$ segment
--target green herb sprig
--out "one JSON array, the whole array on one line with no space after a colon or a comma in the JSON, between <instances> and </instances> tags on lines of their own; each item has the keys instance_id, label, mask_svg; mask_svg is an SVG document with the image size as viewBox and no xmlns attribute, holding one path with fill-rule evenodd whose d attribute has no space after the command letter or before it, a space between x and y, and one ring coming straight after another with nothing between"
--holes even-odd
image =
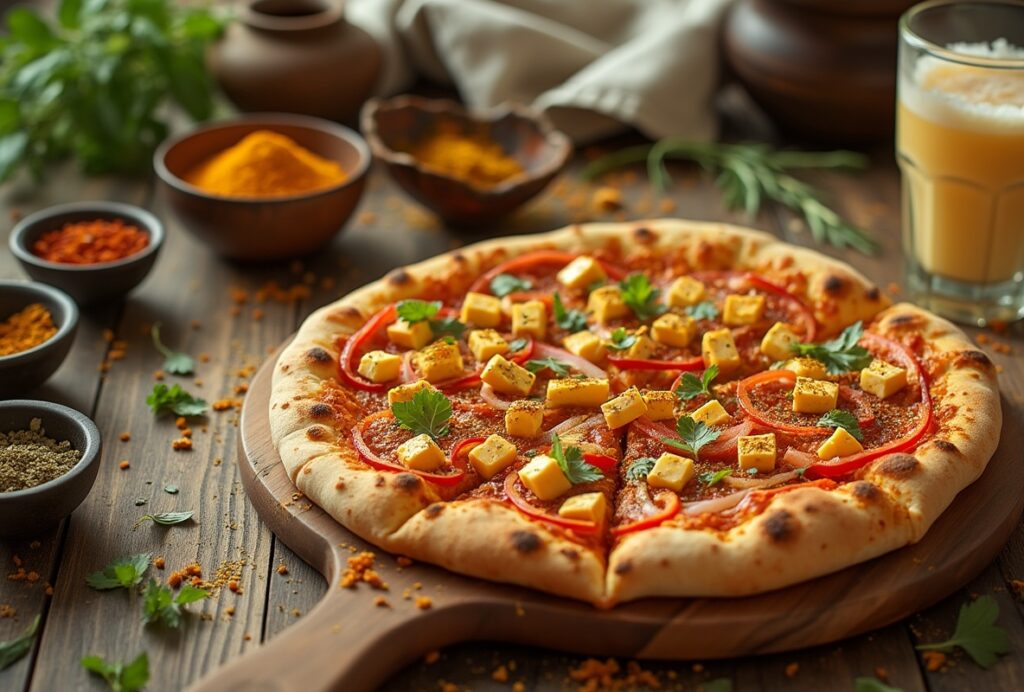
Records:
<instances>
[{"instance_id":1,"label":"green herb sprig","mask_svg":"<svg viewBox=\"0 0 1024 692\"><path fill-rule=\"evenodd\" d=\"M427 389L421 389L415 393L412 399L405 402L396 402L391 405L391 412L402 428L409 430L416 434L426 434L435 440L448 434L450 429L448 424L452 414L452 408L450 400L441 392Z\"/></svg>"},{"instance_id":2,"label":"green herb sprig","mask_svg":"<svg viewBox=\"0 0 1024 692\"><path fill-rule=\"evenodd\" d=\"M119 663L109 663L99 656L88 656L81 659L81 666L88 671L101 677L105 680L112 692L138 692L144 688L149 681L150 674L148 657L147 653L143 652L128 664Z\"/></svg>"},{"instance_id":3,"label":"green herb sprig","mask_svg":"<svg viewBox=\"0 0 1024 692\"><path fill-rule=\"evenodd\" d=\"M1010 646L1008 632L995 624L999 614L999 605L991 595L984 595L972 602L961 606L953 635L944 642L916 645L917 650L933 650L949 652L955 647L961 648L980 666L987 669L994 665L998 657L1009 652Z\"/></svg>"},{"instance_id":4,"label":"green herb sprig","mask_svg":"<svg viewBox=\"0 0 1024 692\"><path fill-rule=\"evenodd\" d=\"M493 295L499 297L503 297L515 292L530 291L533 286L531 281L508 274L499 274L490 281L490 289Z\"/></svg>"},{"instance_id":5,"label":"green herb sprig","mask_svg":"<svg viewBox=\"0 0 1024 692\"><path fill-rule=\"evenodd\" d=\"M14 639L6 641L0 642L0 671L5 670L25 656L31 649L34 644L40 620L40 616L37 615L21 635Z\"/></svg>"},{"instance_id":6,"label":"green herb sprig","mask_svg":"<svg viewBox=\"0 0 1024 692\"><path fill-rule=\"evenodd\" d=\"M183 609L185 605L205 599L210 595L208 591L186 583L176 595L167 587L161 585L155 579L150 579L143 592L143 621L148 624L159 623L173 629L179 628L182 622Z\"/></svg>"},{"instance_id":7,"label":"green herb sprig","mask_svg":"<svg viewBox=\"0 0 1024 692\"><path fill-rule=\"evenodd\" d=\"M732 468L724 468L716 471L705 472L698 475L698 480L703 484L709 487L716 485L725 478L732 475Z\"/></svg>"},{"instance_id":8,"label":"green herb sprig","mask_svg":"<svg viewBox=\"0 0 1024 692\"><path fill-rule=\"evenodd\" d=\"M821 416L816 425L820 427L842 428L846 430L850 435L859 441L863 443L864 436L857 419L853 414L847 411L839 409L834 409Z\"/></svg>"},{"instance_id":9,"label":"green herb sprig","mask_svg":"<svg viewBox=\"0 0 1024 692\"><path fill-rule=\"evenodd\" d=\"M139 518L135 525L136 527L147 521L151 521L155 524L162 526L172 526L181 524L190 520L194 516L194 511L181 511L177 512L168 512L152 514L146 514Z\"/></svg>"},{"instance_id":10,"label":"green herb sprig","mask_svg":"<svg viewBox=\"0 0 1024 692\"><path fill-rule=\"evenodd\" d=\"M713 302L709 301L702 301L696 304L685 308L685 313L690 317L697 320L715 320L719 315L719 311Z\"/></svg>"},{"instance_id":11,"label":"green herb sprig","mask_svg":"<svg viewBox=\"0 0 1024 692\"><path fill-rule=\"evenodd\" d=\"M547 357L540 359L532 359L527 361L524 366L529 372L536 373L546 369L551 371L558 376L565 377L570 374L571 366L568 364L552 357Z\"/></svg>"},{"instance_id":12,"label":"green herb sprig","mask_svg":"<svg viewBox=\"0 0 1024 692\"><path fill-rule=\"evenodd\" d=\"M566 478L574 485L600 480L604 475L600 469L584 460L582 450L576 446L569 446L564 448L558 435L552 435L551 457L555 459Z\"/></svg>"},{"instance_id":13,"label":"green herb sprig","mask_svg":"<svg viewBox=\"0 0 1024 692\"><path fill-rule=\"evenodd\" d=\"M638 320L645 321L663 314L667 309L665 305L656 302L661 291L653 286L647 276L641 273L635 273L629 275L619 283L622 300L634 313Z\"/></svg>"},{"instance_id":14,"label":"green herb sprig","mask_svg":"<svg viewBox=\"0 0 1024 692\"><path fill-rule=\"evenodd\" d=\"M151 331L152 339L155 347L164 357L162 368L165 372L172 374L185 376L190 375L194 372L195 362L193 358L186 353L174 351L168 348L162 343L160 335L161 324L158 322L153 325Z\"/></svg>"},{"instance_id":15,"label":"green herb sprig","mask_svg":"<svg viewBox=\"0 0 1024 692\"><path fill-rule=\"evenodd\" d=\"M695 421L691 416L684 416L677 419L677 433L680 438L662 438L662 442L668 445L692 454L695 460L699 460L699 452L701 448L714 441L719 437L720 432L709 427L703 421Z\"/></svg>"},{"instance_id":16,"label":"green herb sprig","mask_svg":"<svg viewBox=\"0 0 1024 692\"><path fill-rule=\"evenodd\" d=\"M637 343L638 337L634 334L628 332L625 328L619 327L614 330L611 334L611 340L606 345L613 350L618 351L628 350Z\"/></svg>"},{"instance_id":17,"label":"green herb sprig","mask_svg":"<svg viewBox=\"0 0 1024 692\"><path fill-rule=\"evenodd\" d=\"M157 383L150 394L146 397L146 402L150 407L153 413L157 415L168 413L172 413L179 416L199 416L206 412L208 404L204 399L195 397L176 384L170 387L162 383Z\"/></svg>"},{"instance_id":18,"label":"green herb sprig","mask_svg":"<svg viewBox=\"0 0 1024 692\"><path fill-rule=\"evenodd\" d=\"M626 473L626 479L630 481L644 481L650 473L656 463L656 459L649 457L642 457L633 461Z\"/></svg>"},{"instance_id":19,"label":"green herb sprig","mask_svg":"<svg viewBox=\"0 0 1024 692\"><path fill-rule=\"evenodd\" d=\"M858 343L863 333L863 324L858 321L843 330L838 337L820 344L795 343L791 345L794 355L814 358L824 364L828 373L836 375L861 369L868 366L873 358L870 352Z\"/></svg>"},{"instance_id":20,"label":"green herb sprig","mask_svg":"<svg viewBox=\"0 0 1024 692\"><path fill-rule=\"evenodd\" d=\"M435 319L442 306L441 301L425 301L416 299L402 300L397 305L396 309L399 318L410 324L427 321L435 337L452 336L459 339L466 329L466 325L454 317L443 317L439 319Z\"/></svg>"},{"instance_id":21,"label":"green herb sprig","mask_svg":"<svg viewBox=\"0 0 1024 692\"><path fill-rule=\"evenodd\" d=\"M118 559L99 571L89 574L86 578L87 585L96 590L108 590L120 588L128 589L140 584L149 566L152 556L148 553L142 553Z\"/></svg>"},{"instance_id":22,"label":"green herb sprig","mask_svg":"<svg viewBox=\"0 0 1024 692\"><path fill-rule=\"evenodd\" d=\"M587 328L587 320L586 316L582 311L574 309L566 309L562 301L560 294L556 291L553 295L553 314L556 324L563 329L575 333L583 330Z\"/></svg>"},{"instance_id":23,"label":"green herb sprig","mask_svg":"<svg viewBox=\"0 0 1024 692\"><path fill-rule=\"evenodd\" d=\"M702 374L699 378L694 374L689 372L683 373L680 384L675 391L676 396L685 402L696 398L702 395L707 395L713 397L710 387L719 374L719 367L715 364L711 364Z\"/></svg>"}]
</instances>

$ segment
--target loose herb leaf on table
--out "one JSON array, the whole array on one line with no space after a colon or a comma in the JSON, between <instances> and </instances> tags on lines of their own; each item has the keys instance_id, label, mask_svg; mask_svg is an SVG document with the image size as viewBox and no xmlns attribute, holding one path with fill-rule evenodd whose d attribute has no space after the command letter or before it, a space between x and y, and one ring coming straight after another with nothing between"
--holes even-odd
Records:
<instances>
[{"instance_id":1,"label":"loose herb leaf on table","mask_svg":"<svg viewBox=\"0 0 1024 692\"><path fill-rule=\"evenodd\" d=\"M159 584L155 579L150 579L143 592L143 621L148 624L159 622L170 628L179 628L182 622L183 606L202 600L209 596L209 591L185 583L176 596L169 587Z\"/></svg>"},{"instance_id":2,"label":"loose herb leaf on table","mask_svg":"<svg viewBox=\"0 0 1024 692\"><path fill-rule=\"evenodd\" d=\"M949 653L955 647L961 648L980 666L987 669L993 665L999 656L1008 653L1010 649L1008 632L995 624L999 614L998 604L991 595L983 595L973 602L961 605L955 630L951 638L943 642L917 645L916 649L924 651L935 650Z\"/></svg>"},{"instance_id":3,"label":"loose herb leaf on table","mask_svg":"<svg viewBox=\"0 0 1024 692\"><path fill-rule=\"evenodd\" d=\"M452 413L451 401L442 392L424 389L415 393L412 399L406 402L396 402L391 405L391 411L401 427L409 430L416 434L426 434L435 440L448 434L449 430L448 423Z\"/></svg>"},{"instance_id":4,"label":"loose herb leaf on table","mask_svg":"<svg viewBox=\"0 0 1024 692\"><path fill-rule=\"evenodd\" d=\"M193 358L186 353L174 351L168 348L162 343L160 335L161 323L155 323L152 328L151 332L153 343L156 348L165 358L162 368L165 372L176 375L189 375L194 372L195 362Z\"/></svg>"},{"instance_id":5,"label":"loose herb leaf on table","mask_svg":"<svg viewBox=\"0 0 1024 692\"><path fill-rule=\"evenodd\" d=\"M38 614L19 637L8 641L0 642L0 671L4 670L12 665L25 656L31 649L34 642L40 620Z\"/></svg>"},{"instance_id":6,"label":"loose herb leaf on table","mask_svg":"<svg viewBox=\"0 0 1024 692\"><path fill-rule=\"evenodd\" d=\"M150 564L151 554L147 553L142 553L118 559L101 570L88 575L85 582L92 588L98 590L108 590L118 588L130 588L140 583Z\"/></svg>"},{"instance_id":7,"label":"loose herb leaf on table","mask_svg":"<svg viewBox=\"0 0 1024 692\"><path fill-rule=\"evenodd\" d=\"M147 652L143 652L128 664L119 663L109 663L99 656L88 656L81 659L81 664L86 670L103 678L107 683L112 692L137 692L143 689L149 681L149 665Z\"/></svg>"},{"instance_id":8,"label":"loose herb leaf on table","mask_svg":"<svg viewBox=\"0 0 1024 692\"><path fill-rule=\"evenodd\" d=\"M193 517L194 511L181 511L179 512L169 512L143 515L136 523L136 527L146 521L151 521L158 525L165 526L172 526L187 522Z\"/></svg>"},{"instance_id":9,"label":"loose herb leaf on table","mask_svg":"<svg viewBox=\"0 0 1024 692\"><path fill-rule=\"evenodd\" d=\"M164 383L157 383L150 394L146 397L146 402L150 407L154 414L172 413L181 416L200 416L208 409L208 404L204 399L194 397L183 389L177 383L168 388Z\"/></svg>"}]
</instances>

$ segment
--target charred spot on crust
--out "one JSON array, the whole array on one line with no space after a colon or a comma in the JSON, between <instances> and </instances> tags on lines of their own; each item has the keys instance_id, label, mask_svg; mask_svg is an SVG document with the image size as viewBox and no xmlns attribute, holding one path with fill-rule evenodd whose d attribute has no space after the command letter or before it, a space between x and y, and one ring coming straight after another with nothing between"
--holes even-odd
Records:
<instances>
[{"instance_id":1,"label":"charred spot on crust","mask_svg":"<svg viewBox=\"0 0 1024 692\"><path fill-rule=\"evenodd\" d=\"M409 492L414 491L420 488L422 483L417 475L411 473L401 472L396 475L394 481L394 486L401 490Z\"/></svg>"},{"instance_id":2,"label":"charred spot on crust","mask_svg":"<svg viewBox=\"0 0 1024 692\"><path fill-rule=\"evenodd\" d=\"M873 286L864 293L867 299L871 301L876 301L880 299L881 295L880 289L876 286Z\"/></svg>"},{"instance_id":3,"label":"charred spot on crust","mask_svg":"<svg viewBox=\"0 0 1024 692\"><path fill-rule=\"evenodd\" d=\"M656 237L655 233L648 228L640 226L634 229L633 234L636 241L641 244L649 244L655 241Z\"/></svg>"},{"instance_id":4,"label":"charred spot on crust","mask_svg":"<svg viewBox=\"0 0 1024 692\"><path fill-rule=\"evenodd\" d=\"M874 502L879 498L880 492L876 486L868 481L857 481L852 486L852 493L857 499L863 502Z\"/></svg>"},{"instance_id":5,"label":"charred spot on crust","mask_svg":"<svg viewBox=\"0 0 1024 692\"><path fill-rule=\"evenodd\" d=\"M323 418L332 415L333 409L330 405L323 403L316 403L311 406L309 412L310 415L315 418Z\"/></svg>"},{"instance_id":6,"label":"charred spot on crust","mask_svg":"<svg viewBox=\"0 0 1024 692\"><path fill-rule=\"evenodd\" d=\"M450 256L453 261L460 264L466 263L468 260L464 254L460 252L455 252Z\"/></svg>"},{"instance_id":7,"label":"charred spot on crust","mask_svg":"<svg viewBox=\"0 0 1024 692\"><path fill-rule=\"evenodd\" d=\"M314 440L314 441L323 439L327 435L327 431L324 427L317 425L309 427L306 431L306 437L310 440Z\"/></svg>"},{"instance_id":8,"label":"charred spot on crust","mask_svg":"<svg viewBox=\"0 0 1024 692\"><path fill-rule=\"evenodd\" d=\"M542 545L541 538L531 531L517 530L511 533L510 537L513 546L519 553L528 554L534 552L540 549Z\"/></svg>"},{"instance_id":9,"label":"charred spot on crust","mask_svg":"<svg viewBox=\"0 0 1024 692\"><path fill-rule=\"evenodd\" d=\"M794 538L797 530L797 525L793 517L789 511L780 509L767 516L763 526L763 530L770 540L776 543L780 543L788 541Z\"/></svg>"},{"instance_id":10,"label":"charred spot on crust","mask_svg":"<svg viewBox=\"0 0 1024 692\"><path fill-rule=\"evenodd\" d=\"M823 287L825 292L832 297L837 297L841 295L845 292L847 285L846 280L839 276L833 274L826 277Z\"/></svg>"},{"instance_id":11,"label":"charred spot on crust","mask_svg":"<svg viewBox=\"0 0 1024 692\"><path fill-rule=\"evenodd\" d=\"M617 575L623 575L629 573L633 568L633 563L629 560L624 560L615 566L614 570Z\"/></svg>"},{"instance_id":12,"label":"charred spot on crust","mask_svg":"<svg viewBox=\"0 0 1024 692\"><path fill-rule=\"evenodd\" d=\"M405 286L413 283L413 277L403 268L399 268L394 270L387 275L387 281L396 286Z\"/></svg>"},{"instance_id":13,"label":"charred spot on crust","mask_svg":"<svg viewBox=\"0 0 1024 692\"><path fill-rule=\"evenodd\" d=\"M956 454L960 451L954 443L944 439L935 439L933 442L934 446L941 451L952 454Z\"/></svg>"},{"instance_id":14,"label":"charred spot on crust","mask_svg":"<svg viewBox=\"0 0 1024 692\"><path fill-rule=\"evenodd\" d=\"M330 364L333 360L329 352L321 347L313 347L306 352L306 357L309 362L319 364Z\"/></svg>"},{"instance_id":15,"label":"charred spot on crust","mask_svg":"<svg viewBox=\"0 0 1024 692\"><path fill-rule=\"evenodd\" d=\"M568 559L575 562L579 560L580 556L578 551L572 548L563 548L560 552Z\"/></svg>"},{"instance_id":16,"label":"charred spot on crust","mask_svg":"<svg viewBox=\"0 0 1024 692\"><path fill-rule=\"evenodd\" d=\"M958 367L975 367L987 370L993 367L992 361L984 352L977 350L970 350L957 353L954 359L954 365Z\"/></svg>"},{"instance_id":17,"label":"charred spot on crust","mask_svg":"<svg viewBox=\"0 0 1024 692\"><path fill-rule=\"evenodd\" d=\"M913 455L902 453L896 453L885 457L877 467L877 472L884 475L897 479L906 478L915 472L919 464L918 460Z\"/></svg>"},{"instance_id":18,"label":"charred spot on crust","mask_svg":"<svg viewBox=\"0 0 1024 692\"><path fill-rule=\"evenodd\" d=\"M917 315L909 313L904 313L891 316L887 321L889 326L894 327L905 327L914 325L920 323L920 317Z\"/></svg>"},{"instance_id":19,"label":"charred spot on crust","mask_svg":"<svg viewBox=\"0 0 1024 692\"><path fill-rule=\"evenodd\" d=\"M383 475L378 475L376 478L374 483L375 487L382 487L385 485L386 481Z\"/></svg>"},{"instance_id":20,"label":"charred spot on crust","mask_svg":"<svg viewBox=\"0 0 1024 692\"><path fill-rule=\"evenodd\" d=\"M444 509L444 504L439 502L435 502L427 506L425 510L424 509L427 518L432 519L437 517Z\"/></svg>"}]
</instances>

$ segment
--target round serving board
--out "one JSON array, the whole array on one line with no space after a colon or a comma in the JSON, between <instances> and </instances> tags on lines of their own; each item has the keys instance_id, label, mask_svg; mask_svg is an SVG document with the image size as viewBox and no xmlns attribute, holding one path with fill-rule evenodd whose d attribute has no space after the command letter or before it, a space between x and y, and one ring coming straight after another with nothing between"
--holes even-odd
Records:
<instances>
[{"instance_id":1,"label":"round serving board","mask_svg":"<svg viewBox=\"0 0 1024 692\"><path fill-rule=\"evenodd\" d=\"M283 542L325 576L329 589L316 608L266 645L238 659L198 682L193 689L208 692L370 690L409 662L431 650L468 639L507 641L594 655L660 659L708 659L791 650L838 640L890 624L934 603L962 587L993 560L1019 520L1023 502L1024 469L1017 451L1024 447L1024 430L1008 422L1021 419L1004 398L1005 426L999 448L982 477L959 495L921 542L873 560L811 581L762 595L731 599L646 599L603 611L589 605L519 587L482 581L422 563L399 569L394 557L357 538L296 492L269 437L269 399L275 354L253 379L241 416L239 464L243 484L260 517ZM340 588L339 579L354 549L375 551L378 569L391 589L383 593L361 583L356 589ZM402 596L405 591L430 597L433 606L423 611ZM390 607L374 605L376 596L386 596Z\"/></svg>"}]
</instances>

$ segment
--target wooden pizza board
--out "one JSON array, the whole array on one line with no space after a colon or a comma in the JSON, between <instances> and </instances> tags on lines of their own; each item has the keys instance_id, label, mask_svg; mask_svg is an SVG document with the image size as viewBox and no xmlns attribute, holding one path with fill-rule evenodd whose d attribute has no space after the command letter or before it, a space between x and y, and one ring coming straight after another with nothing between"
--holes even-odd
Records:
<instances>
[{"instance_id":1,"label":"wooden pizza board","mask_svg":"<svg viewBox=\"0 0 1024 692\"><path fill-rule=\"evenodd\" d=\"M1021 411L1003 399L1004 425L1001 442L983 477L959 494L921 542L859 565L782 590L745 598L646 599L603 611L589 605L527 589L465 577L425 563L399 569L394 557L354 536L302 496L290 482L269 436L269 401L275 353L254 378L241 415L239 457L242 482L259 515L287 546L325 576L329 588L317 607L269 643L231 663L198 682L192 689L205 692L369 691L406 664L432 650L465 640L505 641L600 656L660 659L709 659L792 650L839 640L890 624L927 607L965 585L995 558L1018 522L1024 502L1024 468L1018 451L1024 447ZM352 590L337 585L353 551L374 550L378 568L390 588L387 592L371 590L365 583ZM433 605L424 611L402 595L429 595ZM374 605L376 596L387 597L389 608Z\"/></svg>"}]
</instances>

